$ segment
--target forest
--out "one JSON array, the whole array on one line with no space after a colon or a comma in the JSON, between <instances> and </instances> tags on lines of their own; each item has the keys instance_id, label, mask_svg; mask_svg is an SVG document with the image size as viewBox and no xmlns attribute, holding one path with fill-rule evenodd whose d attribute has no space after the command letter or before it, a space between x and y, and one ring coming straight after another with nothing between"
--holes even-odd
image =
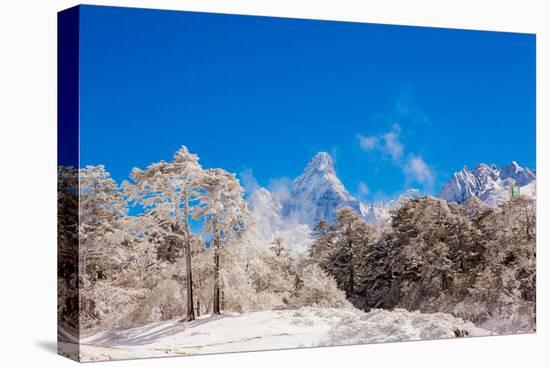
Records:
<instances>
[{"instance_id":1,"label":"forest","mask_svg":"<svg viewBox=\"0 0 550 367\"><path fill-rule=\"evenodd\" d=\"M310 250L310 260L335 279L339 288L345 291L346 298L359 309L368 310L373 308L418 310L425 313L442 312L451 314L500 333L530 332L536 330L536 284L535 229L536 221L534 200L519 196L495 209L484 206L478 198L472 197L463 206L428 197L410 200L393 213L391 224L380 233L366 223L352 210L344 207L338 211L335 225L321 221L315 229L316 240Z\"/></svg>"},{"instance_id":2,"label":"forest","mask_svg":"<svg viewBox=\"0 0 550 367\"><path fill-rule=\"evenodd\" d=\"M103 165L79 168L58 167L58 321L68 333L83 335L116 329L125 329L159 321L176 319L184 323L209 315L276 310L296 310L304 307L358 309L368 313L378 309L418 311L425 313L444 312L498 334L536 331L536 208L534 199L519 196L493 209L474 197L461 206L428 196L411 199L393 211L391 221L383 227L370 226L349 206L338 209L335 223L320 221L313 230L313 244L306 254L292 252L292 244L276 236L267 243L259 243L242 186L235 174L220 168L202 168L198 157L183 146L170 160L153 163L143 169L134 168L126 181L117 184Z\"/></svg>"}]
</instances>

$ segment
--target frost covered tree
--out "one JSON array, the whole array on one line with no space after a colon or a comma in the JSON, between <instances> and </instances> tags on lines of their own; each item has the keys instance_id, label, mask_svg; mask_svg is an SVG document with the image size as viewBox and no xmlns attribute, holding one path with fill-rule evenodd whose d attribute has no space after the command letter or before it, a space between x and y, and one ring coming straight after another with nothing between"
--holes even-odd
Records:
<instances>
[{"instance_id":1,"label":"frost covered tree","mask_svg":"<svg viewBox=\"0 0 550 367\"><path fill-rule=\"evenodd\" d=\"M361 293L363 286L363 278L365 266L364 262L365 250L369 244L374 240L375 234L374 228L365 223L351 207L343 207L336 212L336 222L334 226L328 228L331 233L320 233L314 245L314 251L318 252L323 249L319 255L320 265L331 275L335 278L340 288L344 290L348 298L353 298ZM320 227L319 231L327 231L321 227L324 223L320 223L318 227Z\"/></svg>"},{"instance_id":2,"label":"frost covered tree","mask_svg":"<svg viewBox=\"0 0 550 367\"><path fill-rule=\"evenodd\" d=\"M79 262L78 255L79 240L78 239L79 224L78 215L78 184L79 180L78 175L78 168L59 166L57 174L57 208L58 264L58 324L66 331L74 334L78 334L79 314L79 297L78 270L77 266Z\"/></svg>"},{"instance_id":3,"label":"frost covered tree","mask_svg":"<svg viewBox=\"0 0 550 367\"><path fill-rule=\"evenodd\" d=\"M269 291L281 296L281 300L285 306L288 306L291 298L295 293L295 280L297 276L297 259L293 256L291 254L285 244L283 238L279 237L275 237L271 244L269 252L263 256L263 260L266 264L268 273L271 274L269 278Z\"/></svg>"},{"instance_id":4,"label":"frost covered tree","mask_svg":"<svg viewBox=\"0 0 550 367\"><path fill-rule=\"evenodd\" d=\"M318 265L335 279L340 289L344 290L348 298L352 303L360 305L364 303L366 280L370 269L366 263L367 250L377 237L377 233L374 228L369 225L350 207L342 207L336 213L336 222L333 226L326 222L322 221L315 227L314 234L315 240L309 252L310 261Z\"/></svg>"},{"instance_id":5,"label":"frost covered tree","mask_svg":"<svg viewBox=\"0 0 550 367\"><path fill-rule=\"evenodd\" d=\"M336 213L336 221L335 230L337 234L336 243L329 264L329 274L333 275L341 289L345 291L347 297L351 297L354 293L355 289L355 268L354 264L355 258L354 247L354 226L357 222L359 218L353 209L349 207L340 208Z\"/></svg>"},{"instance_id":6,"label":"frost covered tree","mask_svg":"<svg viewBox=\"0 0 550 367\"><path fill-rule=\"evenodd\" d=\"M351 307L346 298L345 292L338 288L335 279L322 270L317 264L309 264L304 267L300 274L301 282L300 288L297 292L296 298L293 301L293 306L298 307L311 306L327 308L327 307L342 308Z\"/></svg>"},{"instance_id":7,"label":"frost covered tree","mask_svg":"<svg viewBox=\"0 0 550 367\"><path fill-rule=\"evenodd\" d=\"M244 191L235 175L219 168L209 169L204 173L200 184L203 194L200 198L200 208L196 213L196 217L204 220L204 230L212 235L213 258L214 262L212 310L212 314L220 314L220 255L221 247L229 241L236 238L245 230L248 213L246 203L243 197Z\"/></svg>"},{"instance_id":8,"label":"frost covered tree","mask_svg":"<svg viewBox=\"0 0 550 367\"><path fill-rule=\"evenodd\" d=\"M474 221L478 221L484 217L492 212L492 209L486 205L476 196L473 196L465 202L463 206L463 210L468 217Z\"/></svg>"},{"instance_id":9,"label":"frost covered tree","mask_svg":"<svg viewBox=\"0 0 550 367\"><path fill-rule=\"evenodd\" d=\"M284 239L281 237L275 237L271 243L270 249L274 252L277 257L281 256L284 254L285 250L283 243L284 243Z\"/></svg>"},{"instance_id":10,"label":"frost covered tree","mask_svg":"<svg viewBox=\"0 0 550 367\"><path fill-rule=\"evenodd\" d=\"M196 202L202 197L198 187L203 175L203 171L200 165L198 156L189 152L185 145L175 153L172 161L168 162L163 161L149 165L144 171L134 167L131 174L133 184L126 182L122 185L129 200L140 205L145 209L145 213L160 220L159 228L166 236L170 236L183 244L185 260L186 286L187 301L186 306L186 316L184 321L195 320L193 296L192 266L191 251L191 234L189 221Z\"/></svg>"},{"instance_id":11,"label":"frost covered tree","mask_svg":"<svg viewBox=\"0 0 550 367\"><path fill-rule=\"evenodd\" d=\"M479 223L484 235L483 239L486 250L481 260L483 267L479 272L474 284L469 290L468 297L456 307L455 313L476 322L481 323L487 327L503 333L530 331L536 330L536 209L534 200L522 196L518 196L509 202L502 204L497 211L493 211Z\"/></svg>"},{"instance_id":12,"label":"frost covered tree","mask_svg":"<svg viewBox=\"0 0 550 367\"><path fill-rule=\"evenodd\" d=\"M481 244L481 233L458 205L429 197L425 197L410 201L397 210L392 219L392 231L386 235L385 240L389 245L390 272L395 275L384 302L413 310L418 309L425 312L448 311L452 303L465 296L468 288L472 283L472 276L478 267L484 248Z\"/></svg>"},{"instance_id":13,"label":"frost covered tree","mask_svg":"<svg viewBox=\"0 0 550 367\"><path fill-rule=\"evenodd\" d=\"M87 166L79 171L79 280L81 294L80 301L80 321L82 327L90 327L95 323L101 322L102 316L101 312L103 308L95 296L101 287L97 283L102 280L120 264L120 260L117 255L118 251L114 238L121 230L121 220L126 214L126 203L119 187L102 165L97 166Z\"/></svg>"},{"instance_id":14,"label":"frost covered tree","mask_svg":"<svg viewBox=\"0 0 550 367\"><path fill-rule=\"evenodd\" d=\"M312 234L314 241L308 251L308 255L311 261L319 265L323 269L327 272L329 261L330 261L334 245L336 234L333 227L328 222L321 220L314 228Z\"/></svg>"},{"instance_id":15,"label":"frost covered tree","mask_svg":"<svg viewBox=\"0 0 550 367\"><path fill-rule=\"evenodd\" d=\"M103 275L104 267L108 267L107 263L111 261L113 246L108 245L112 242L110 238L120 228L118 220L126 215L126 203L118 186L103 166L88 166L80 170L79 177L79 215L80 253L80 262L83 269L81 273L87 279L95 280Z\"/></svg>"},{"instance_id":16,"label":"frost covered tree","mask_svg":"<svg viewBox=\"0 0 550 367\"><path fill-rule=\"evenodd\" d=\"M354 286L353 297L349 300L358 307L363 307L367 296L368 280L371 271L375 270L369 262L369 256L373 245L379 238L379 233L371 226L366 223L360 218L356 218L352 224L352 232L350 233L352 246L352 263L354 278Z\"/></svg>"},{"instance_id":17,"label":"frost covered tree","mask_svg":"<svg viewBox=\"0 0 550 367\"><path fill-rule=\"evenodd\" d=\"M471 199L462 206L430 197L419 198L408 201L394 211L391 223L381 234L355 220L351 211L342 210L335 225L327 232L317 238L309 254L319 259L330 259L324 263L324 271L334 276L340 289L344 290L348 299L361 309L398 307L425 312L446 312L472 321L499 332L533 331L536 323L535 316L535 245L536 221L534 200L519 196L495 210L486 207L479 200ZM333 248L323 254L321 248Z\"/></svg>"}]
</instances>

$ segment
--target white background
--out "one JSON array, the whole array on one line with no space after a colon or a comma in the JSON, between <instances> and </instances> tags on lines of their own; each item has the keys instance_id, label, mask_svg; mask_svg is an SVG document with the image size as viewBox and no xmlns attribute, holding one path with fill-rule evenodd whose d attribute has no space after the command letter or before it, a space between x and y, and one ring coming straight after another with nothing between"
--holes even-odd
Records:
<instances>
[{"instance_id":1,"label":"white background","mask_svg":"<svg viewBox=\"0 0 550 367\"><path fill-rule=\"evenodd\" d=\"M0 277L0 366L68 366L76 363L55 355L56 321L56 12L78 3L58 0L24 1L2 1L0 8ZM114 5L339 20L537 33L537 130L538 246L538 334L532 335L328 348L271 352L261 352L100 363L96 366L182 366L216 365L225 367L238 366L341 366L345 364L427 366L525 366L548 365L550 338L548 286L549 251L544 248L548 243L548 176L549 128L548 86L550 69L548 12L544 8L545 1L442 1L353 1L343 0L325 1L285 0L165 1L98 1L94 4Z\"/></svg>"}]
</instances>

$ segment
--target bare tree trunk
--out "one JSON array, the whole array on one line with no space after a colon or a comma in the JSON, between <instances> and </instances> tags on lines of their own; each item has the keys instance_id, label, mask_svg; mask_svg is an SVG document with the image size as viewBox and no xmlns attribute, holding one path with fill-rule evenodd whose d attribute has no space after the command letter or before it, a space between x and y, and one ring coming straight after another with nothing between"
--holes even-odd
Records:
<instances>
[{"instance_id":1,"label":"bare tree trunk","mask_svg":"<svg viewBox=\"0 0 550 367\"><path fill-rule=\"evenodd\" d=\"M225 293L223 285L221 286L220 287L220 311L225 309Z\"/></svg>"},{"instance_id":2,"label":"bare tree trunk","mask_svg":"<svg viewBox=\"0 0 550 367\"><path fill-rule=\"evenodd\" d=\"M189 224L188 196L185 192L184 199L184 220L185 242L185 252L186 274L187 307L187 313L185 319L181 321L190 321L195 320L193 294L192 272L191 261L191 242Z\"/></svg>"},{"instance_id":3,"label":"bare tree trunk","mask_svg":"<svg viewBox=\"0 0 550 367\"><path fill-rule=\"evenodd\" d=\"M348 297L352 297L354 292L355 285L354 284L355 277L354 270L354 264L353 241L351 240L352 232L352 228L351 221L348 225L348 231L347 235L349 239L348 241L348 245L350 257L349 259L350 263L349 283L348 294L349 292Z\"/></svg>"},{"instance_id":4,"label":"bare tree trunk","mask_svg":"<svg viewBox=\"0 0 550 367\"><path fill-rule=\"evenodd\" d=\"M217 218L218 217L214 216L213 223L213 231L214 239L213 237L214 253L214 279L213 300L212 304L213 304L212 314L219 315L220 313L220 292L219 277L219 273L220 251L219 236L217 226Z\"/></svg>"}]
</instances>

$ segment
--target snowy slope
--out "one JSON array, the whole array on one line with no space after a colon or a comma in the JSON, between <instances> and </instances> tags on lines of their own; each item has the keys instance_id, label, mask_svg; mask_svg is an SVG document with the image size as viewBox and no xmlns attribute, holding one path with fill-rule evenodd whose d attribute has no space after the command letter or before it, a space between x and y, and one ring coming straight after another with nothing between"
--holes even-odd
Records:
<instances>
[{"instance_id":1,"label":"snowy slope","mask_svg":"<svg viewBox=\"0 0 550 367\"><path fill-rule=\"evenodd\" d=\"M83 361L137 358L260 350L366 343L372 343L427 339L454 338L456 329L466 331L469 336L491 335L488 331L476 327L472 324L446 314L424 314L397 309L393 311L376 310L366 313L353 309L334 309L304 308L297 310L264 311L240 315L227 315L215 317L206 316L189 323L181 323L176 320L155 323L123 331L102 333L82 338L80 346L81 357Z\"/></svg>"},{"instance_id":2,"label":"snowy slope","mask_svg":"<svg viewBox=\"0 0 550 367\"><path fill-rule=\"evenodd\" d=\"M468 167L464 167L461 171L454 173L452 177L443 187L437 195L440 198L450 202L456 202L462 204L471 197L478 197L481 201L490 206L495 206L509 199L512 184L519 189L521 194L531 197L535 197L536 189L536 171L522 167L514 161L509 164L501 168L494 165L480 164L472 171Z\"/></svg>"}]
</instances>

